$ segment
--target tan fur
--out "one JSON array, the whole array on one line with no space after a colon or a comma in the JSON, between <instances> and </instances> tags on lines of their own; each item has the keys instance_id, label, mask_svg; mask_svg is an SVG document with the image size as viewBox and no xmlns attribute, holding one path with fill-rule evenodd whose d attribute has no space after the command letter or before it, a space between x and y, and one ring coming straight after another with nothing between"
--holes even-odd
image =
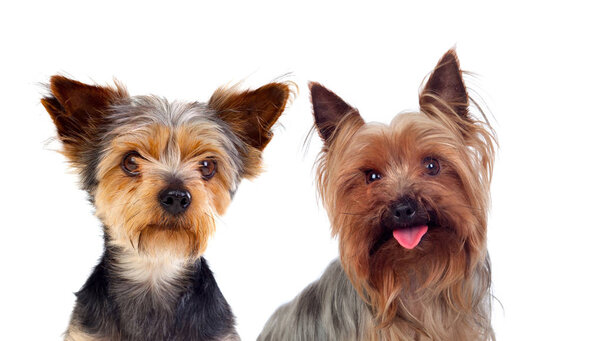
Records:
<instances>
[{"instance_id":1,"label":"tan fur","mask_svg":"<svg viewBox=\"0 0 600 341\"><path fill-rule=\"evenodd\" d=\"M95 340L83 330L116 339L142 339L173 335L178 339L192 335L218 335L224 341L238 340L230 307L224 300L202 255L215 228L215 218L225 212L242 179L256 176L260 172L262 151L271 138L273 125L284 110L290 91L288 83L272 83L255 90L218 89L208 103L171 102L156 96L129 96L122 86L108 87L84 84L58 75L50 79L49 94L41 100L54 122L66 156L81 176L81 185L88 193L104 229L106 245L104 255L87 282L77 294L77 301L66 336L67 340Z\"/></svg>"},{"instance_id":2,"label":"tan fur","mask_svg":"<svg viewBox=\"0 0 600 341\"><path fill-rule=\"evenodd\" d=\"M41 102L51 117L56 127L60 139L63 143L63 153L75 168L81 168L85 166L78 154L84 145L92 143L96 132L105 122L107 109L112 105L130 97L123 85L115 81L115 86L94 86L71 80L62 76L54 75L50 81L50 90L55 97L45 97Z\"/></svg>"},{"instance_id":3,"label":"tan fur","mask_svg":"<svg viewBox=\"0 0 600 341\"><path fill-rule=\"evenodd\" d=\"M77 326L71 325L70 325L66 333L65 332L65 336L64 340L67 341L111 341L104 338L98 338L90 335L80 330Z\"/></svg>"},{"instance_id":4,"label":"tan fur","mask_svg":"<svg viewBox=\"0 0 600 341\"><path fill-rule=\"evenodd\" d=\"M186 275L186 265L192 261L166 253L158 256L150 256L130 250L120 256L115 267L122 275L130 280L137 286L135 290L142 292L152 291L158 297L166 295L165 293L177 293L178 291L174 288L177 284L174 280Z\"/></svg>"},{"instance_id":5,"label":"tan fur","mask_svg":"<svg viewBox=\"0 0 600 341\"><path fill-rule=\"evenodd\" d=\"M141 128L128 134L124 134L112 141L99 166L99 185L95 194L97 210L96 214L108 227L112 242L125 249L133 248L138 251L160 257L165 253L175 256L197 258L204 252L208 240L214 231L214 215L224 213L231 198L228 190L234 180L234 175L228 172L232 167L230 158L220 146L211 126L186 126L178 127L174 130L158 125ZM184 179L193 199L188 210L180 217L172 217L165 214L155 199L160 191L166 187L170 175ZM122 156L130 150L137 150L144 159L140 163L142 175L137 178L132 178L124 174L120 166ZM210 157L218 160L219 170L211 181L203 181L198 169L199 161Z\"/></svg>"},{"instance_id":6,"label":"tan fur","mask_svg":"<svg viewBox=\"0 0 600 341\"><path fill-rule=\"evenodd\" d=\"M357 291L370 306L374 318L363 338L371 340L478 340L494 338L489 319L490 300L489 292L490 276L486 245L486 229L495 140L493 131L485 121L477 121L464 110L467 106L465 97L460 103L439 97L434 90L426 86L421 96L421 112L397 115L389 125L364 123L358 112L348 112L336 127L332 137L326 142L317 167L318 189L330 218L333 236L339 236L340 258L344 269ZM369 254L377 236L374 232L390 202L404 196L414 196L437 214L443 227L431 230L415 249L409 250L399 246L393 238L374 253ZM442 172L434 177L424 174L423 161L427 157L434 157L440 160ZM383 175L380 180L367 184L364 172L373 168ZM436 70L449 63L446 55ZM435 72L432 78L446 76Z\"/></svg>"},{"instance_id":7,"label":"tan fur","mask_svg":"<svg viewBox=\"0 0 600 341\"><path fill-rule=\"evenodd\" d=\"M257 177L261 170L261 152L272 138L272 127L283 112L288 101L296 85L290 81L286 83L271 83L252 91L239 91L235 87L218 89L212 96L208 104L212 109L218 112L220 117L238 134L247 145L247 149L243 153L246 161L245 176L249 178Z\"/></svg>"}]
</instances>

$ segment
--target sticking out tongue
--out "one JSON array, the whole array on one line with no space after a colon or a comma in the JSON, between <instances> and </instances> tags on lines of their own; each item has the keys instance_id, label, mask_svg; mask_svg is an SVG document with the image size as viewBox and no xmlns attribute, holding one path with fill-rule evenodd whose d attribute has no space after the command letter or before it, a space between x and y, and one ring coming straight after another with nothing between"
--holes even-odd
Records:
<instances>
[{"instance_id":1,"label":"sticking out tongue","mask_svg":"<svg viewBox=\"0 0 600 341\"><path fill-rule=\"evenodd\" d=\"M427 225L422 225L420 226L415 226L401 229L397 229L393 231L393 235L400 245L407 249L412 249L418 245L421 239L428 229Z\"/></svg>"}]
</instances>

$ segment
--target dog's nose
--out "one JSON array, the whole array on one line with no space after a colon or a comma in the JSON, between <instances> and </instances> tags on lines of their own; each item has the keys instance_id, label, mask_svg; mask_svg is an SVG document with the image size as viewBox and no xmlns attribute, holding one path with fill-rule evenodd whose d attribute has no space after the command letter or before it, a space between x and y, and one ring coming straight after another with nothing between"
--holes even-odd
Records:
<instances>
[{"instance_id":1,"label":"dog's nose","mask_svg":"<svg viewBox=\"0 0 600 341\"><path fill-rule=\"evenodd\" d=\"M171 214L176 215L185 212L189 206L191 202L191 195L188 190L177 188L167 188L159 193L159 201L164 210Z\"/></svg>"},{"instance_id":2,"label":"dog's nose","mask_svg":"<svg viewBox=\"0 0 600 341\"><path fill-rule=\"evenodd\" d=\"M399 201L393 204L391 208L393 218L397 224L406 225L411 225L414 221L416 216L416 212L418 208L418 205L415 200L408 198L404 198Z\"/></svg>"}]
</instances>

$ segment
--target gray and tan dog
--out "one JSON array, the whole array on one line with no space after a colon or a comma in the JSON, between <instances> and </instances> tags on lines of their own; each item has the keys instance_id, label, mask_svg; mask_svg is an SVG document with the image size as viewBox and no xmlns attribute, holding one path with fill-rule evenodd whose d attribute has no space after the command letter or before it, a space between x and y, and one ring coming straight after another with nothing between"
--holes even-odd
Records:
<instances>
[{"instance_id":1,"label":"gray and tan dog","mask_svg":"<svg viewBox=\"0 0 600 341\"><path fill-rule=\"evenodd\" d=\"M495 143L494 133L484 116L480 121L469 111L469 100L455 51L451 49L443 56L420 94L420 112L397 115L389 125L365 123L357 110L316 82L310 85L316 127L324 143L317 171L318 188L331 222L333 234L339 237L340 259L333 262L321 277L292 301L278 309L267 323L258 339L262 341L444 340L459 341L488 340L494 338L490 320L491 300L490 288L491 274L486 245L487 213Z\"/></svg>"},{"instance_id":2,"label":"gray and tan dog","mask_svg":"<svg viewBox=\"0 0 600 341\"><path fill-rule=\"evenodd\" d=\"M262 151L272 138L271 128L284 110L290 91L287 83L271 83L252 91L221 89L215 92L208 103L191 103L171 102L155 96L130 96L122 86L108 87L84 84L61 76L53 76L49 85L50 94L41 100L54 122L66 156L82 177L82 186L88 193L104 229L105 249L103 256L82 288L76 293L77 299L65 340L178 340L231 341L240 340L235 330L234 316L202 254L215 228L215 217L224 213L242 179L254 177L260 172Z\"/></svg>"}]
</instances>

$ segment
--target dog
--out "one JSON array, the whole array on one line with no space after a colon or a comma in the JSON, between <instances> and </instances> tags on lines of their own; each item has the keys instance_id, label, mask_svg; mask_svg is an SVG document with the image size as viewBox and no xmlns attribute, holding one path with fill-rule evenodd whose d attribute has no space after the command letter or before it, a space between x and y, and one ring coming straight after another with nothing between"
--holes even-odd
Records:
<instances>
[{"instance_id":1,"label":"dog","mask_svg":"<svg viewBox=\"0 0 600 341\"><path fill-rule=\"evenodd\" d=\"M261 171L261 153L272 138L272 127L284 110L290 94L290 83L271 83L254 90L241 91L235 87L218 89L207 103L170 102L157 96L130 96L122 85L108 86L89 85L61 76L52 76L49 85L49 94L40 100L54 122L66 157L81 177L81 185L87 193L104 230L104 254L85 284L76 294L76 302L64 340L209 340L230 341L239 340L232 311L219 289L211 271L202 255L215 228L215 217L224 213L243 178L254 178Z\"/></svg>"},{"instance_id":2,"label":"dog","mask_svg":"<svg viewBox=\"0 0 600 341\"><path fill-rule=\"evenodd\" d=\"M310 285L291 302L279 308L269 320L257 340L261 341L340 340L484 340L495 339L491 322L491 268L486 246L487 212L496 141L495 134L484 114L479 120L469 110L469 98L455 50L451 49L440 60L419 95L420 112L399 114L388 125L365 122L358 111L334 93L318 83L309 83L316 129L324 143L317 165L317 187L331 222L332 234L338 237L340 257L329 266L320 279Z\"/></svg>"}]
</instances>

